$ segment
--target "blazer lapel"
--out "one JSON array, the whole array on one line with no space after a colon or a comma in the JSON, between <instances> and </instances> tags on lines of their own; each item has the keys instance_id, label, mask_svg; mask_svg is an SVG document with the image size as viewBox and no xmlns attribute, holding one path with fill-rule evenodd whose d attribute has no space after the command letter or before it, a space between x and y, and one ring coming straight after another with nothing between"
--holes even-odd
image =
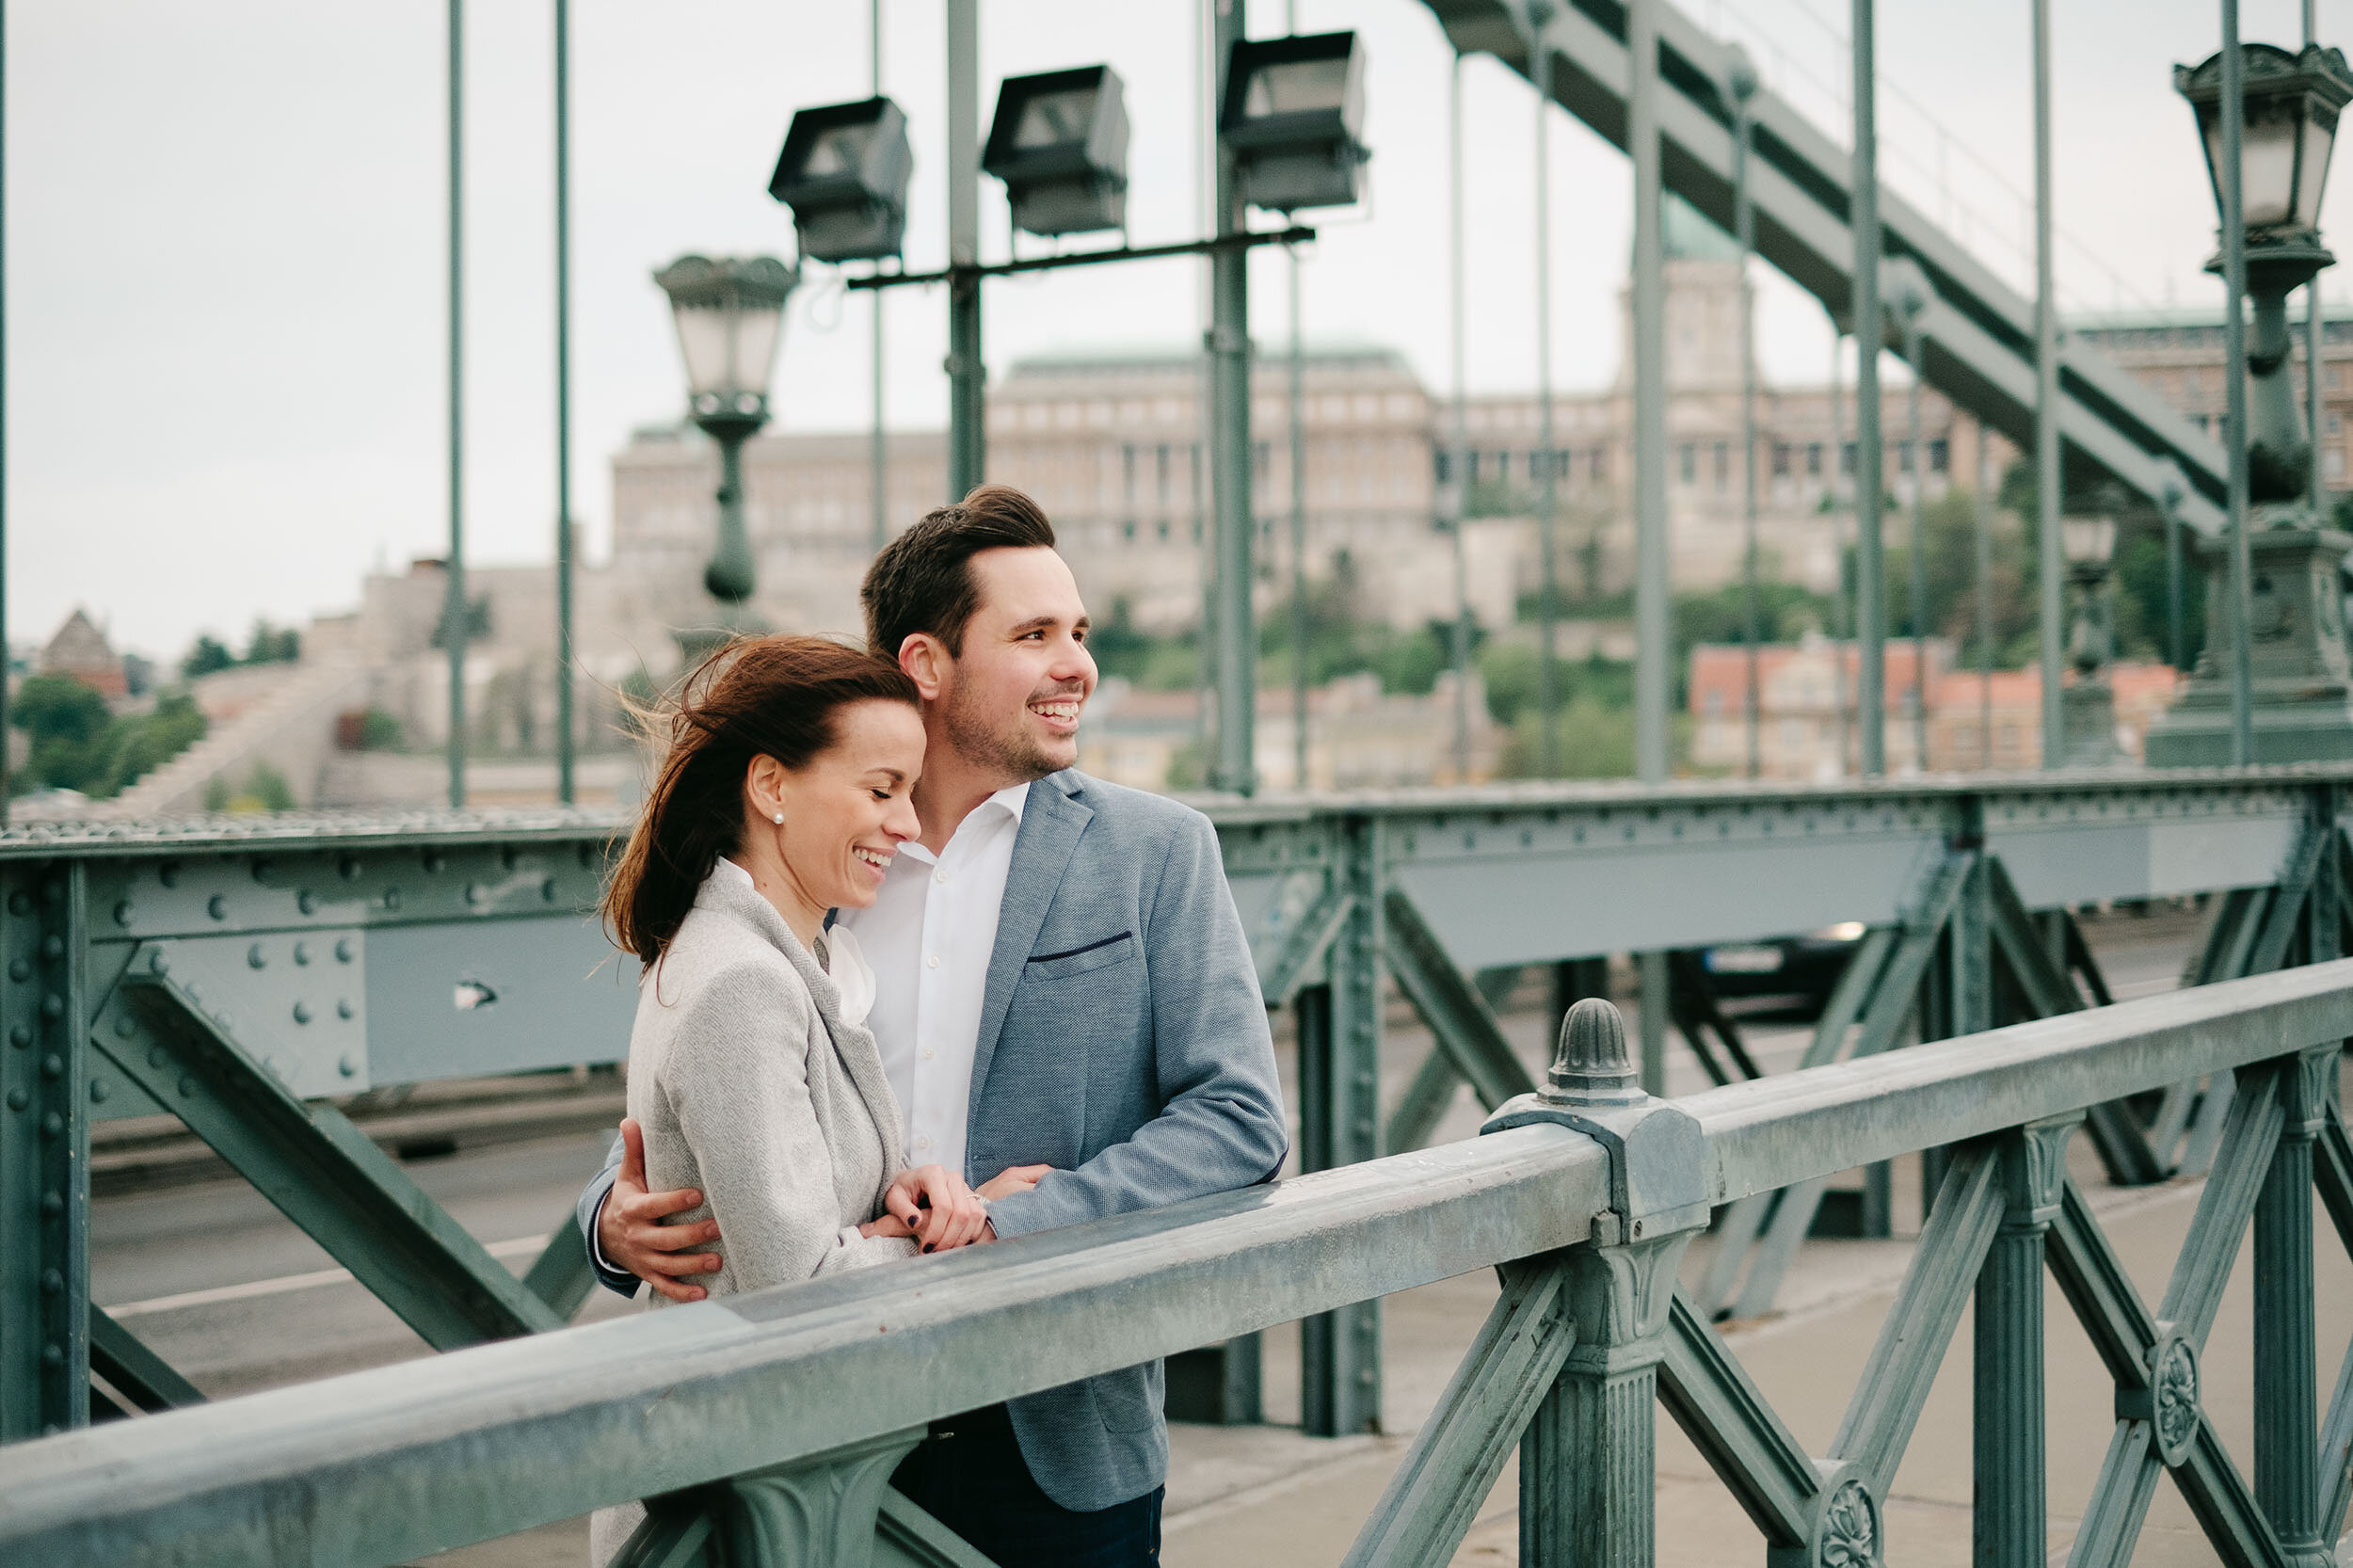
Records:
<instances>
[{"instance_id":1,"label":"blazer lapel","mask_svg":"<svg viewBox=\"0 0 2353 1568\"><path fill-rule=\"evenodd\" d=\"M1077 774L1065 770L1036 781L1029 792L1013 853L988 969L975 1050L969 1105L977 1108L1015 989L1078 843L1093 813L1078 796L1081 788Z\"/></svg>"}]
</instances>

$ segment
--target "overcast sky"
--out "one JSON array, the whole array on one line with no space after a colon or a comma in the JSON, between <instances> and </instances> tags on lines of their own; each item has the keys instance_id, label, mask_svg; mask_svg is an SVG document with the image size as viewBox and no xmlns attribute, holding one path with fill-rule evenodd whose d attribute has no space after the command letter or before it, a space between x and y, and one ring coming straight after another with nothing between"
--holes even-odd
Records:
<instances>
[{"instance_id":1,"label":"overcast sky","mask_svg":"<svg viewBox=\"0 0 2353 1568\"><path fill-rule=\"evenodd\" d=\"M41 636L80 602L129 647L173 658L203 628L239 638L257 615L283 621L350 604L369 567L442 552L446 543L445 32L441 7L253 0L18 0L7 12L8 614L13 638ZM609 458L634 424L675 417L684 398L666 308L648 273L681 251L792 253L789 217L763 188L792 107L865 95L870 67L864 7L848 0L576 0L573 8L575 510L600 556L610 525ZM488 564L549 559L553 531L552 7L543 0L478 0L467 9L467 500L468 558ZM2200 0L2082 0L2055 8L2062 297L2075 309L2217 300L2202 272L2215 223L2186 106L2170 91L2169 68L2217 47L2217 7ZM1321 215L1305 281L1307 334L1392 344L1441 390L1448 365L1444 225L1448 49L1419 0L1298 0L1299 29L1358 28L1368 48L1371 198L1360 211ZM2026 0L1896 0L1880 16L1885 178L1960 231L2007 277L2030 278L2031 132ZM983 0L984 113L1002 75L1104 60L1124 75L1132 127L1130 235L1144 245L1197 233L1193 0ZM1474 391L1532 386L1532 92L1492 59L1467 62L1468 376ZM1630 228L1627 164L1580 123L1552 112L1555 376L1564 389L1609 382ZM990 283L984 338L993 373L1041 349L1197 342L1200 264L1176 260ZM870 398L869 305L813 264L792 306L776 384L777 429L859 428ZM1845 8L1836 0L1690 0L1700 21L1748 40L1766 82L1845 140ZM907 110L917 161L905 254L918 270L943 260L943 8L934 0L885 0L884 88ZM906 289L888 302L888 403L894 424L944 424L944 296ZM1826 375L1829 335L1812 300L1763 276L1762 363L1770 379L1812 383ZM1277 340L1286 329L1281 258L1254 261L1254 331ZM2299 11L2289 0L2246 4L2245 37L2295 45ZM983 197L986 256L1006 253L1005 205L993 182ZM2321 6L2323 39L2353 30L2353 0ZM1285 6L1257 0L1252 32L1281 33ZM2340 177L2328 204L2341 236L2353 200Z\"/></svg>"}]
</instances>

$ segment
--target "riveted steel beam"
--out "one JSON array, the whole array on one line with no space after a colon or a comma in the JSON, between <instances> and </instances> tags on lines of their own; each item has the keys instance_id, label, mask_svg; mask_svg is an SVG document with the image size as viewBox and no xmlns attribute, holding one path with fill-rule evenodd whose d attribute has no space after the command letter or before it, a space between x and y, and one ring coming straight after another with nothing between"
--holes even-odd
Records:
<instances>
[{"instance_id":1,"label":"riveted steel beam","mask_svg":"<svg viewBox=\"0 0 2353 1568\"><path fill-rule=\"evenodd\" d=\"M237 1040L236 996L195 988L172 968L164 944L143 950L91 1023L91 1040L110 1063L178 1115L248 1180L438 1350L562 1326L559 1316L488 1254L342 1113L324 1102L301 1102Z\"/></svg>"},{"instance_id":2,"label":"riveted steel beam","mask_svg":"<svg viewBox=\"0 0 2353 1568\"><path fill-rule=\"evenodd\" d=\"M140 1410L151 1413L204 1403L204 1396L143 1342L97 1306L89 1307L91 1368Z\"/></svg>"}]
</instances>

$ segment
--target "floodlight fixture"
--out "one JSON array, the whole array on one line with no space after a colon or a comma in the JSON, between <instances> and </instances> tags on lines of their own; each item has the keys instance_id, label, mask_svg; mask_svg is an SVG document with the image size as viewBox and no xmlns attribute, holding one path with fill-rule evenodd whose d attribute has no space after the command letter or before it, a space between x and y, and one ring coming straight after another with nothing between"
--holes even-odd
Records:
<instances>
[{"instance_id":1,"label":"floodlight fixture","mask_svg":"<svg viewBox=\"0 0 2353 1568\"><path fill-rule=\"evenodd\" d=\"M983 169L1005 184L1015 226L1026 232L1048 236L1124 228L1128 130L1122 79L1106 64L1010 77L1001 84L994 120L981 160Z\"/></svg>"},{"instance_id":2,"label":"floodlight fixture","mask_svg":"<svg viewBox=\"0 0 2353 1568\"><path fill-rule=\"evenodd\" d=\"M1363 144L1365 52L1353 31L1235 42L1229 59L1218 134L1235 157L1242 200L1264 210L1290 213L1304 208L1352 204L1360 199L1361 167L1370 154Z\"/></svg>"},{"instance_id":3,"label":"floodlight fixture","mask_svg":"<svg viewBox=\"0 0 2353 1568\"><path fill-rule=\"evenodd\" d=\"M856 102L802 109L794 114L768 189L772 197L792 209L802 255L827 262L895 257L901 253L912 162L904 115L890 99L879 96Z\"/></svg>"}]
</instances>

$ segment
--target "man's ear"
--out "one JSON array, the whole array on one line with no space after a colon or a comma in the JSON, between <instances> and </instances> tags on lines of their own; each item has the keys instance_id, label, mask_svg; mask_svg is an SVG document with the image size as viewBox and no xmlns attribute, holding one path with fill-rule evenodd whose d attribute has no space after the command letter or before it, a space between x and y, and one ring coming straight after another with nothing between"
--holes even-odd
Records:
<instances>
[{"instance_id":1,"label":"man's ear","mask_svg":"<svg viewBox=\"0 0 2353 1568\"><path fill-rule=\"evenodd\" d=\"M904 640L898 653L898 663L903 671L914 681L922 699L927 702L936 701L943 693L953 661L940 639L928 632L913 632Z\"/></svg>"}]
</instances>

